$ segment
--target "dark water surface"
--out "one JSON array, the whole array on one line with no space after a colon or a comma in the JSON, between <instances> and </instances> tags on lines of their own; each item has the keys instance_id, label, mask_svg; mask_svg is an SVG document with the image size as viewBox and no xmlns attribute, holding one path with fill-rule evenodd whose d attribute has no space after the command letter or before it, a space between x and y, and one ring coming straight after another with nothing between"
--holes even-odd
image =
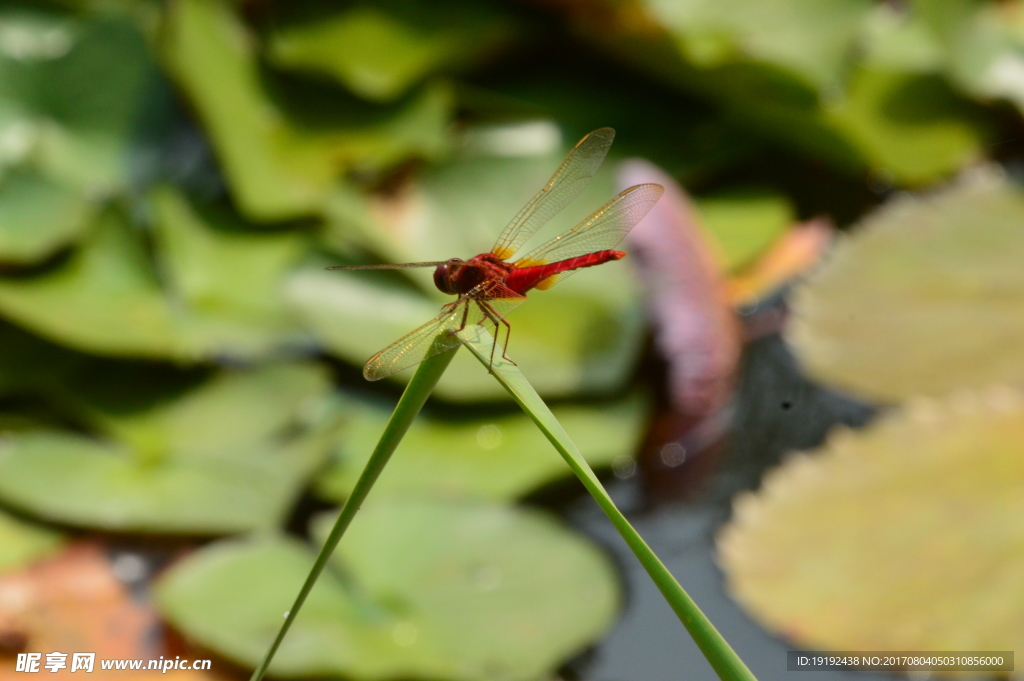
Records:
<instances>
[{"instance_id":1,"label":"dark water surface","mask_svg":"<svg viewBox=\"0 0 1024 681\"><path fill-rule=\"evenodd\" d=\"M730 499L739 491L756 488L763 472L777 463L787 451L806 449L821 443L831 426L841 423L856 427L868 422L877 409L811 383L801 375L788 349L777 335L752 342L747 349L731 429L715 473L679 499L654 502L648 486L638 475L608 483L609 491L643 537L761 681L794 677L808 681L884 680L898 678L890 674L854 672L787 672L785 652L794 646L771 635L754 623L727 595L721 572L715 564L714 535L730 514ZM714 681L718 678L645 572L596 505L588 498L580 498L567 509L567 520L609 549L620 567L627 595L623 615L606 640L566 669L563 676L594 681Z\"/></svg>"}]
</instances>

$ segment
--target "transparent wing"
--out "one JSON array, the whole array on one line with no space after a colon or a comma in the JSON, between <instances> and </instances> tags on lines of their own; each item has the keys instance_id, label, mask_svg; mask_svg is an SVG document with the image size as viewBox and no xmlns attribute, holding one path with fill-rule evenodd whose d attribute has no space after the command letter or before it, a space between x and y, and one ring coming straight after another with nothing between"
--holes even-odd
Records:
<instances>
[{"instance_id":1,"label":"transparent wing","mask_svg":"<svg viewBox=\"0 0 1024 681\"><path fill-rule=\"evenodd\" d=\"M363 369L364 378L369 381L380 380L406 368L416 365L427 358L458 346L461 341L451 332L457 332L460 328L464 310L470 300L461 298L454 303L445 306L440 315L388 346L369 359Z\"/></svg>"},{"instance_id":2,"label":"transparent wing","mask_svg":"<svg viewBox=\"0 0 1024 681\"><path fill-rule=\"evenodd\" d=\"M626 189L573 228L543 244L515 263L516 267L529 267L560 261L614 248L645 215L663 194L664 188L657 184L641 184ZM548 278L536 288L545 290L578 270L569 270Z\"/></svg>"},{"instance_id":3,"label":"transparent wing","mask_svg":"<svg viewBox=\"0 0 1024 681\"><path fill-rule=\"evenodd\" d=\"M462 342L455 334L465 328L494 328L506 314L524 301L525 297L493 282L484 282L454 302L444 306L441 314L385 348L369 359L364 367L363 374L367 381L380 380L406 368L413 366L432 356L456 347Z\"/></svg>"},{"instance_id":4,"label":"transparent wing","mask_svg":"<svg viewBox=\"0 0 1024 681\"><path fill-rule=\"evenodd\" d=\"M614 138L614 130L610 128L601 128L590 133L580 140L570 152L548 182L523 208L505 228L499 237L492 251L498 258L505 259L512 257L528 238L581 193L602 163Z\"/></svg>"}]
</instances>

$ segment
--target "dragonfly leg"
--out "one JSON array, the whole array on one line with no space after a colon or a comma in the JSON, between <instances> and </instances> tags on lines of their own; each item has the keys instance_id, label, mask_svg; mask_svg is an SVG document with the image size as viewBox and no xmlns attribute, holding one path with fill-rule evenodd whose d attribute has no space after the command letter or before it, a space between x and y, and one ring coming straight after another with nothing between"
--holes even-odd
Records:
<instances>
[{"instance_id":1,"label":"dragonfly leg","mask_svg":"<svg viewBox=\"0 0 1024 681\"><path fill-rule=\"evenodd\" d=\"M464 330L466 327L470 305L468 304L463 306L462 320L459 329L454 333L458 333Z\"/></svg>"},{"instance_id":2,"label":"dragonfly leg","mask_svg":"<svg viewBox=\"0 0 1024 681\"><path fill-rule=\"evenodd\" d=\"M506 327L506 338L503 347L503 353L502 358L514 365L517 364L507 356L507 350L511 331L511 327L508 321L491 307L485 303L481 302L480 305L483 313L495 326L495 337L492 347L490 364L493 365L494 354L496 349L500 328L499 323Z\"/></svg>"},{"instance_id":3,"label":"dragonfly leg","mask_svg":"<svg viewBox=\"0 0 1024 681\"><path fill-rule=\"evenodd\" d=\"M511 331L511 327L507 320L502 317L501 321L506 327L506 337L505 342L503 348L503 353L502 358L517 366L517 364L507 356L507 350Z\"/></svg>"},{"instance_id":4,"label":"dragonfly leg","mask_svg":"<svg viewBox=\"0 0 1024 681\"><path fill-rule=\"evenodd\" d=\"M492 348L488 367L489 371L493 365L494 354L496 349L498 334L498 315L488 304L482 301L477 301L481 311L486 319L495 325L495 336L492 343Z\"/></svg>"}]
</instances>

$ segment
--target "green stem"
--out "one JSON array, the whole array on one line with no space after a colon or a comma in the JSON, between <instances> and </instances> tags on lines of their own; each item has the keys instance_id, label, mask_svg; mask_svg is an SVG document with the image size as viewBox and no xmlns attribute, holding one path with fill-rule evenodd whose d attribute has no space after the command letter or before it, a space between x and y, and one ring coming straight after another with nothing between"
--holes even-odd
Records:
<instances>
[{"instance_id":1,"label":"green stem","mask_svg":"<svg viewBox=\"0 0 1024 681\"><path fill-rule=\"evenodd\" d=\"M429 358L421 364L404 391L376 447L343 507L314 564L285 619L275 639L267 651L262 661L251 677L250 681L261 681L282 641L334 550L381 472L421 409L456 352L457 347Z\"/></svg>"},{"instance_id":2,"label":"green stem","mask_svg":"<svg viewBox=\"0 0 1024 681\"><path fill-rule=\"evenodd\" d=\"M554 446L607 516L640 562L722 681L756 681L756 678L642 538L617 508L592 470L544 402L514 364L496 356L491 363L492 339L486 334L481 334L477 328L459 335L466 345L491 372L540 429Z\"/></svg>"}]
</instances>

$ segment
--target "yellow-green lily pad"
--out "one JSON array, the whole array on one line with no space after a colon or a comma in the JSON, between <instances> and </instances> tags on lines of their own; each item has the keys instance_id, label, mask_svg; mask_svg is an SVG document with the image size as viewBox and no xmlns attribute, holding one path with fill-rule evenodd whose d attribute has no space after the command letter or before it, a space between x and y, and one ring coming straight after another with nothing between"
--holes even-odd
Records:
<instances>
[{"instance_id":1,"label":"yellow-green lily pad","mask_svg":"<svg viewBox=\"0 0 1024 681\"><path fill-rule=\"evenodd\" d=\"M107 14L88 19L58 13L7 8L0 19L5 28L4 48L0 53L0 136L5 141L0 156L0 166L31 158L38 170L52 179L78 188L92 195L104 195L125 187L129 170L128 154L135 127L144 107L147 90L158 77L141 33L128 19Z\"/></svg>"},{"instance_id":2,"label":"yellow-green lily pad","mask_svg":"<svg viewBox=\"0 0 1024 681\"><path fill-rule=\"evenodd\" d=\"M493 504L394 500L369 503L360 511L332 560L336 570L325 570L274 659L270 672L279 677L342 676L359 681L396 678L483 681L497 678L524 681L549 677L559 664L604 633L616 613L619 596L614 573L608 559L589 543L540 512ZM210 545L167 571L156 587L157 603L165 617L192 639L243 665L258 664L313 562L313 551L293 540L263 537ZM328 529L333 517L316 522L319 535Z\"/></svg>"},{"instance_id":3,"label":"yellow-green lily pad","mask_svg":"<svg viewBox=\"0 0 1024 681\"><path fill-rule=\"evenodd\" d=\"M0 512L0 574L15 570L38 559L53 554L62 542L61 535L51 529L19 520L5 513Z\"/></svg>"},{"instance_id":4,"label":"yellow-green lily pad","mask_svg":"<svg viewBox=\"0 0 1024 681\"><path fill-rule=\"evenodd\" d=\"M829 120L853 142L878 174L906 185L921 186L940 180L953 171L978 160L983 154L982 132L969 105L960 100L948 84L937 75L876 68L859 68L851 76L844 98L827 110Z\"/></svg>"},{"instance_id":5,"label":"yellow-green lily pad","mask_svg":"<svg viewBox=\"0 0 1024 681\"><path fill-rule=\"evenodd\" d=\"M935 73L922 72L920 61L894 64L892 49L885 59L874 59L860 50L862 44L877 49L877 4L860 0L784 0L768 3L751 0L643 0L619 11L617 25L596 30L592 21L580 20L580 29L615 51L622 58L717 103L730 119L807 157L823 161L845 174L858 175L869 169L896 184L919 186L947 177L983 155L987 132L982 115ZM982 47L992 32L979 34L955 20L939 43ZM1003 70L1005 85L1017 88L1014 63ZM924 5L915 5L912 10L897 9L901 19L919 12ZM975 63L986 63L979 50L971 50ZM948 63L952 54L942 49L937 60ZM939 3L936 7L968 7L962 3ZM959 19L967 11L948 12ZM637 9L645 21L637 21Z\"/></svg>"},{"instance_id":6,"label":"yellow-green lily pad","mask_svg":"<svg viewBox=\"0 0 1024 681\"><path fill-rule=\"evenodd\" d=\"M241 212L256 220L275 220L316 213L344 170L355 165L377 168L398 162L408 155L434 156L444 148L452 97L441 87L428 87L410 100L361 122L332 126L301 126L267 90L251 36L231 5L217 0L174 0L168 4L164 51L169 70L190 98L213 143ZM353 104L333 103L330 113L342 119ZM323 101L317 104L323 117Z\"/></svg>"},{"instance_id":7,"label":"yellow-green lily pad","mask_svg":"<svg viewBox=\"0 0 1024 681\"><path fill-rule=\"evenodd\" d=\"M419 17L374 6L359 6L312 23L282 27L272 34L268 48L269 60L277 66L322 72L335 78L359 96L376 101L388 101L397 98L432 71L463 61L496 41L504 32L500 19L482 14L478 5L457 3L433 7ZM435 11L438 16L450 12L458 12L461 20L447 29L436 26Z\"/></svg>"},{"instance_id":8,"label":"yellow-green lily pad","mask_svg":"<svg viewBox=\"0 0 1024 681\"><path fill-rule=\"evenodd\" d=\"M941 395L959 387L978 387L993 383L1012 383L1024 380L1024 215L1024 191L990 175L926 196L897 198L839 242L819 273L797 290L792 301L795 313L788 335L804 365L817 378L867 398L894 402L918 394Z\"/></svg>"},{"instance_id":9,"label":"yellow-green lily pad","mask_svg":"<svg viewBox=\"0 0 1024 681\"><path fill-rule=\"evenodd\" d=\"M229 216L199 211L179 191L163 186L152 193L161 270L166 276L168 294L176 305L184 306L191 314L197 342L211 354L266 354L275 348L299 342L303 336L285 305L283 287L286 277L304 254L306 241L302 234L294 232L264 234L241 230Z\"/></svg>"},{"instance_id":10,"label":"yellow-green lily pad","mask_svg":"<svg viewBox=\"0 0 1024 681\"><path fill-rule=\"evenodd\" d=\"M733 594L758 621L799 646L828 650L1020 650L1024 644L1024 472L1024 398L1017 390L998 388L980 392L960 391L943 401L921 398L859 432L836 432L819 452L795 456L767 476L761 491L736 499L733 522L719 536L719 554Z\"/></svg>"},{"instance_id":11,"label":"yellow-green lily pad","mask_svg":"<svg viewBox=\"0 0 1024 681\"><path fill-rule=\"evenodd\" d=\"M642 3L671 33L688 59L703 66L711 66L742 58L769 63L792 71L817 88L826 88L839 82L850 50L870 5L863 0L828 0L822 3L811 0L782 0L766 5L748 0L729 0L725 2L710 0L646 0Z\"/></svg>"},{"instance_id":12,"label":"yellow-green lily pad","mask_svg":"<svg viewBox=\"0 0 1024 681\"><path fill-rule=\"evenodd\" d=\"M87 223L91 208L90 202L76 188L50 179L30 169L7 174L0 182L0 261L30 264L41 261L79 236Z\"/></svg>"},{"instance_id":13,"label":"yellow-green lily pad","mask_svg":"<svg viewBox=\"0 0 1024 681\"><path fill-rule=\"evenodd\" d=\"M33 277L0 279L0 308L7 317L45 337L90 352L166 357L178 355L180 349L171 309L166 303L137 235L133 233L120 212L109 208L98 217L77 251L58 267Z\"/></svg>"},{"instance_id":14,"label":"yellow-green lily pad","mask_svg":"<svg viewBox=\"0 0 1024 681\"><path fill-rule=\"evenodd\" d=\"M448 420L420 417L407 432L398 451L375 484L374 495L431 495L449 498L474 498L498 500L512 500L540 486L570 474L564 462L525 414L517 413L493 418ZM593 467L610 466L616 459L632 456L639 444L646 415L641 399L633 399L591 406L557 406L552 410ZM334 464L317 479L317 492L327 498L340 501L347 497L381 434L390 414L387 409L366 404L352 404L345 412L346 423L342 445L336 454Z\"/></svg>"},{"instance_id":15,"label":"yellow-green lily pad","mask_svg":"<svg viewBox=\"0 0 1024 681\"><path fill-rule=\"evenodd\" d=\"M0 501L35 516L65 524L117 531L210 534L236 532L277 525L308 476L322 460L334 438L332 418L317 417L318 405L330 387L323 370L313 365L274 365L246 372L223 372L178 397L139 409L116 408L83 394L79 408L100 429L99 437L47 428L7 434L0 452Z\"/></svg>"},{"instance_id":16,"label":"yellow-green lily pad","mask_svg":"<svg viewBox=\"0 0 1024 681\"><path fill-rule=\"evenodd\" d=\"M58 343L97 354L168 358L190 363L212 357L262 358L303 341L305 337L286 310L281 292L286 273L301 256L305 241L296 234L264 235L225 232L208 223L179 193L166 187L153 193L159 266L166 279L161 282L141 240L120 209L112 207L99 214L77 250L66 261L35 276L0 278L0 308L9 318Z\"/></svg>"},{"instance_id":17,"label":"yellow-green lily pad","mask_svg":"<svg viewBox=\"0 0 1024 681\"><path fill-rule=\"evenodd\" d=\"M13 393L30 393L42 391L64 382L69 373L87 361L86 356L47 342L6 321L0 320L0 347L4 348L0 356L0 395L7 395Z\"/></svg>"}]
</instances>

